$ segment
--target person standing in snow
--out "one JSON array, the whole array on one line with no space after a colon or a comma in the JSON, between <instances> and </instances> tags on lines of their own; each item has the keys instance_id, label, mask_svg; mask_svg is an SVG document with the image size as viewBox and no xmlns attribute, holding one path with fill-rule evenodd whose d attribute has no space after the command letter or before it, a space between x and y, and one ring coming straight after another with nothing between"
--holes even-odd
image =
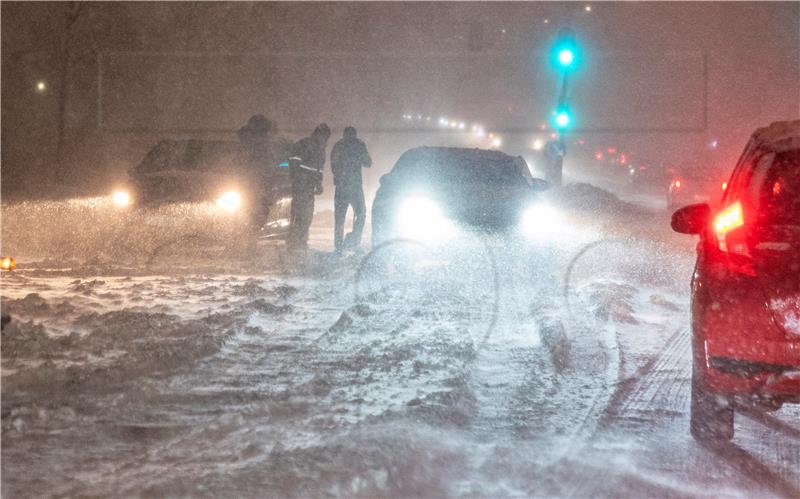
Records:
<instances>
[{"instance_id":1,"label":"person standing in snow","mask_svg":"<svg viewBox=\"0 0 800 499\"><path fill-rule=\"evenodd\" d=\"M260 114L256 114L249 119L246 125L239 129L237 136L242 147L243 163L247 170L245 175L253 188L253 201L250 205L250 222L254 230L259 230L267 220L271 203L270 195L271 169L275 167L275 153L272 141L274 127L271 121Z\"/></svg>"},{"instance_id":2,"label":"person standing in snow","mask_svg":"<svg viewBox=\"0 0 800 499\"><path fill-rule=\"evenodd\" d=\"M331 164L335 189L335 217L334 240L336 251L340 252L346 248L359 248L366 217L366 211L362 178L362 167L369 167L373 164L364 142L357 138L357 133L355 127L348 127L344 129L343 138L335 144L331 153ZM344 238L343 233L347 211L349 206L353 207L354 217L353 231Z\"/></svg>"},{"instance_id":3,"label":"person standing in snow","mask_svg":"<svg viewBox=\"0 0 800 499\"><path fill-rule=\"evenodd\" d=\"M290 176L292 184L291 224L287 247L294 249L302 249L307 247L308 235L314 212L314 196L322 193L322 170L325 162L326 154L325 148L331 133L329 127L323 123L316 127L312 135L297 142L292 146L289 157Z\"/></svg>"}]
</instances>

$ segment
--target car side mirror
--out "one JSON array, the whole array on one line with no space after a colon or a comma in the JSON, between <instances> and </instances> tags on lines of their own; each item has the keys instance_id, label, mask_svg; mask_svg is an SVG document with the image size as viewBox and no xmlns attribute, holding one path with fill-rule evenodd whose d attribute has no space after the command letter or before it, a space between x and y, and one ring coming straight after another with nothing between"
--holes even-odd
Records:
<instances>
[{"instance_id":1,"label":"car side mirror","mask_svg":"<svg viewBox=\"0 0 800 499\"><path fill-rule=\"evenodd\" d=\"M709 205L706 203L699 203L686 206L674 212L671 219L671 226L674 231L685 234L699 234L704 230L708 223L711 212Z\"/></svg>"}]
</instances>

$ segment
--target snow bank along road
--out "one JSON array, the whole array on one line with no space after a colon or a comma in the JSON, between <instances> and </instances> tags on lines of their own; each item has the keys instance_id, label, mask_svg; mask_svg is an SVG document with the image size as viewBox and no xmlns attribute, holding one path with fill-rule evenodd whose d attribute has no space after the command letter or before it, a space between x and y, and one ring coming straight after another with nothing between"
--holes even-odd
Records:
<instances>
[{"instance_id":1,"label":"snow bank along road","mask_svg":"<svg viewBox=\"0 0 800 499\"><path fill-rule=\"evenodd\" d=\"M688 280L692 265L692 240L668 234L665 214L642 212L588 186L574 186L552 201L564 214L564 223L538 239L465 237L448 249L402 248L412 258L374 266L382 258L333 258L319 251L295 258L274 247L256 248L258 257L222 259L204 237L188 228L187 244L165 251L164 235L141 233L132 252L110 247L102 233L82 247L83 257L64 253L66 233L46 260L42 256L46 234L18 235L4 224L3 247L17 245L21 268L2 276L2 307L15 318L2 333L2 492L4 497L48 495L389 496L800 496L800 412L791 406L769 416L739 415L736 439L729 445L704 449L688 436L689 357ZM22 241L37 242L38 257L24 258ZM14 209L4 207L4 222Z\"/></svg>"}]
</instances>

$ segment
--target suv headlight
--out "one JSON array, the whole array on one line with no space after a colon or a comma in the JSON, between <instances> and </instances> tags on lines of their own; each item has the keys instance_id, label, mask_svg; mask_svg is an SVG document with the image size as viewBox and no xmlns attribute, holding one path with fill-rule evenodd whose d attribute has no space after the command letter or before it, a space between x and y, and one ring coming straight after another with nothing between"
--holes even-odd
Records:
<instances>
[{"instance_id":1,"label":"suv headlight","mask_svg":"<svg viewBox=\"0 0 800 499\"><path fill-rule=\"evenodd\" d=\"M451 235L454 228L452 222L445 216L436 202L425 197L412 197L402 201L397 214L397 230L400 237L418 240L422 242L442 239Z\"/></svg>"},{"instance_id":2,"label":"suv headlight","mask_svg":"<svg viewBox=\"0 0 800 499\"><path fill-rule=\"evenodd\" d=\"M127 206L131 200L130 195L127 191L114 191L112 195L112 200L115 205L120 206Z\"/></svg>"},{"instance_id":3,"label":"suv headlight","mask_svg":"<svg viewBox=\"0 0 800 499\"><path fill-rule=\"evenodd\" d=\"M561 215L556 209L546 204L539 203L531 206L524 211L522 216L520 229L527 238L534 239L541 239L550 237L556 234L562 228L563 222Z\"/></svg>"},{"instance_id":4,"label":"suv headlight","mask_svg":"<svg viewBox=\"0 0 800 499\"><path fill-rule=\"evenodd\" d=\"M217 198L216 203L217 206L230 213L234 213L240 209L242 203L242 199L240 194L236 191L231 190L226 192Z\"/></svg>"}]
</instances>

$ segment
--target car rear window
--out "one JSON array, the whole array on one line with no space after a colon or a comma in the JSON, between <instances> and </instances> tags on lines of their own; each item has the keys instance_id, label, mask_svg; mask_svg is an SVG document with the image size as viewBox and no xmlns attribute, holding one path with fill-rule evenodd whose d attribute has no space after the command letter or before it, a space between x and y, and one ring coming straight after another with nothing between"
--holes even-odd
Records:
<instances>
[{"instance_id":1,"label":"car rear window","mask_svg":"<svg viewBox=\"0 0 800 499\"><path fill-rule=\"evenodd\" d=\"M800 225L800 149L795 149L774 154L771 163L763 171L761 175L757 174L753 176L754 187L758 189L758 201L761 223L784 225ZM760 162L760 167L765 162Z\"/></svg>"}]
</instances>

